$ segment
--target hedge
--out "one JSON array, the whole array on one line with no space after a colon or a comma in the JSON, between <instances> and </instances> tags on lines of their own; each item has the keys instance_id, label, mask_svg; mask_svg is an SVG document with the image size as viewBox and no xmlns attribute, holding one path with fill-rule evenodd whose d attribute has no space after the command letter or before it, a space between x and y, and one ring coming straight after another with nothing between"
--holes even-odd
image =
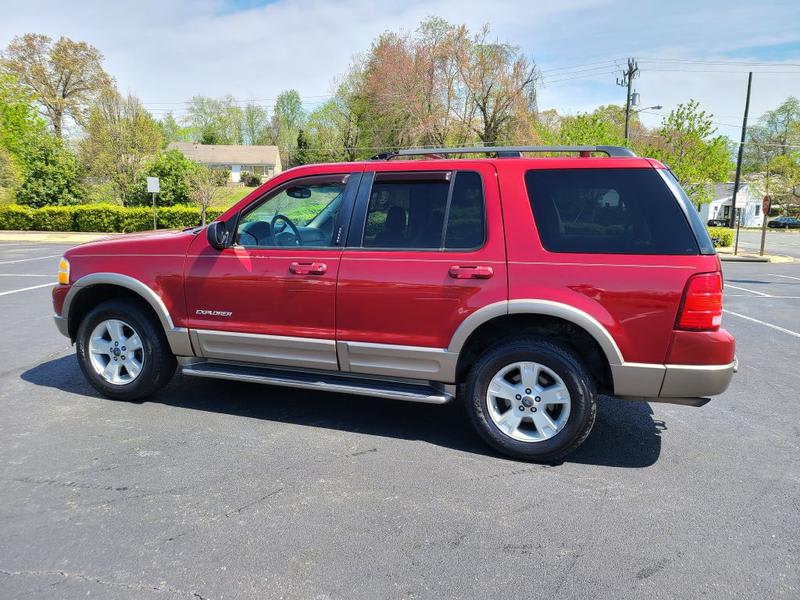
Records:
<instances>
[{"instance_id":1,"label":"hedge","mask_svg":"<svg viewBox=\"0 0 800 600\"><path fill-rule=\"evenodd\" d=\"M151 230L153 226L152 209L145 207L134 207L128 208L116 205L102 204L33 208L12 204L0 206L0 230L63 231L98 232L131 232ZM169 207L165 207L157 209L157 225L159 229L185 228L198 225L201 220L201 212L198 207L192 206L177 205ZM212 221L227 209L219 207L210 207L207 212L207 221Z\"/></svg>"},{"instance_id":2,"label":"hedge","mask_svg":"<svg viewBox=\"0 0 800 600\"><path fill-rule=\"evenodd\" d=\"M719 227L708 227L708 231L713 243L714 247L727 247L733 245L734 234L734 230L729 228Z\"/></svg>"}]
</instances>

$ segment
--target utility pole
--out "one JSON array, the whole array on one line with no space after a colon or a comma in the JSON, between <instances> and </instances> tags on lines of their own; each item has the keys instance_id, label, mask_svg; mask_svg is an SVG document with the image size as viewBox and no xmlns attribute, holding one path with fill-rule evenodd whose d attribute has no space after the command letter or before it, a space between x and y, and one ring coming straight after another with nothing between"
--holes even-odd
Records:
<instances>
[{"instance_id":1,"label":"utility pole","mask_svg":"<svg viewBox=\"0 0 800 600\"><path fill-rule=\"evenodd\" d=\"M735 175L735 179L732 200L731 211L729 217L729 225L732 229L736 222L736 199L740 181L741 169L743 158L743 154L746 136L746 132L749 109L753 72L749 72L745 107L741 135L741 139L738 151L737 163ZM736 237L734 251L735 255L738 250L738 238L739 228L737 227Z\"/></svg>"},{"instance_id":2,"label":"utility pole","mask_svg":"<svg viewBox=\"0 0 800 600\"><path fill-rule=\"evenodd\" d=\"M624 138L627 146L629 135L631 104L632 82L639 72L638 65L634 58L629 58L627 62L627 68L623 73L621 78L617 78L617 85L627 88L627 92L625 118L625 125Z\"/></svg>"}]
</instances>

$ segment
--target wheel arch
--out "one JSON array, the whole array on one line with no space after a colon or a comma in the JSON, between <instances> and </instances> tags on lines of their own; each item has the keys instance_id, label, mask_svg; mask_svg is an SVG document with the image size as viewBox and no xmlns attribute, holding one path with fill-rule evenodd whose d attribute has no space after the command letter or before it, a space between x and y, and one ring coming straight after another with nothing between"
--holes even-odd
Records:
<instances>
[{"instance_id":1,"label":"wheel arch","mask_svg":"<svg viewBox=\"0 0 800 600\"><path fill-rule=\"evenodd\" d=\"M91 308L101 302L116 298L128 298L139 302L155 316L162 328L173 353L180 356L192 356L194 353L192 349L187 329L175 327L173 320L163 301L154 290L142 282L130 276L114 273L94 273L85 276L76 281L65 298L62 314L67 318L69 338L74 342L81 321Z\"/></svg>"},{"instance_id":2,"label":"wheel arch","mask_svg":"<svg viewBox=\"0 0 800 600\"><path fill-rule=\"evenodd\" d=\"M456 380L462 382L470 365L481 349L507 336L526 333L534 333L560 340L567 345L586 362L599 387L610 392L614 389L612 366L621 365L624 361L618 346L607 329L592 316L572 306L548 300L528 299L494 303L475 312L461 324L452 338L448 350L457 354Z\"/></svg>"}]
</instances>

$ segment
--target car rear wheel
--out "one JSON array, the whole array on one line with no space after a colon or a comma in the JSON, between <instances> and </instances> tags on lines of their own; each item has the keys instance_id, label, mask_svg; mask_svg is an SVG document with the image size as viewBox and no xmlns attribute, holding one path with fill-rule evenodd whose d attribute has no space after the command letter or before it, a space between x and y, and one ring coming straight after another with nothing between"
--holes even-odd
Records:
<instances>
[{"instance_id":1,"label":"car rear wheel","mask_svg":"<svg viewBox=\"0 0 800 600\"><path fill-rule=\"evenodd\" d=\"M502 453L518 459L549 463L557 462L576 449L588 437L594 423L596 411L596 393L593 381L579 359L565 347L536 338L517 338L493 347L480 356L468 376L465 386L465 400L469 419L480 436L492 447Z\"/></svg>"},{"instance_id":2,"label":"car rear wheel","mask_svg":"<svg viewBox=\"0 0 800 600\"><path fill-rule=\"evenodd\" d=\"M81 369L93 387L105 396L115 399L133 401L145 398L164 386L175 372L176 360L170 349L160 324L146 309L134 302L121 300L102 303L88 313L79 326L76 342L77 356Z\"/></svg>"}]
</instances>

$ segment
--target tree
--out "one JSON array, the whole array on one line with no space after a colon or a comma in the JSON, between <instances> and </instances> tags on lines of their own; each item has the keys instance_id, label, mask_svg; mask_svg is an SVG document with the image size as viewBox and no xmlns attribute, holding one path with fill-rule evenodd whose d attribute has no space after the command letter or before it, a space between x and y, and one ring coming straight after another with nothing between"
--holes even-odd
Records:
<instances>
[{"instance_id":1,"label":"tree","mask_svg":"<svg viewBox=\"0 0 800 600\"><path fill-rule=\"evenodd\" d=\"M137 97L130 95L123 97L114 89L108 88L100 97L92 109L86 124L86 136L80 143L80 157L89 174L97 178L109 180L114 186L123 204L128 205L130 192L137 175L146 159L154 155L162 148L163 136L161 127L144 108Z\"/></svg>"},{"instance_id":2,"label":"tree","mask_svg":"<svg viewBox=\"0 0 800 600\"><path fill-rule=\"evenodd\" d=\"M557 121L550 120L549 126L540 122L537 128L538 134L545 143L559 145L624 145L623 133L615 123L608 120L596 112L591 114L579 114L575 116L569 116L559 117Z\"/></svg>"},{"instance_id":3,"label":"tree","mask_svg":"<svg viewBox=\"0 0 800 600\"><path fill-rule=\"evenodd\" d=\"M293 164L293 155L299 130L304 125L305 116L300 95L296 90L288 90L279 94L273 110L272 125L274 143L279 147L284 164Z\"/></svg>"},{"instance_id":4,"label":"tree","mask_svg":"<svg viewBox=\"0 0 800 600\"><path fill-rule=\"evenodd\" d=\"M163 142L165 146L171 142L190 141L191 137L189 128L181 126L170 111L158 121L159 126L162 134Z\"/></svg>"},{"instance_id":5,"label":"tree","mask_svg":"<svg viewBox=\"0 0 800 600\"><path fill-rule=\"evenodd\" d=\"M303 128L299 129L296 144L296 151L294 157L294 165L300 165L308 164L311 162L309 152L309 143Z\"/></svg>"},{"instance_id":6,"label":"tree","mask_svg":"<svg viewBox=\"0 0 800 600\"><path fill-rule=\"evenodd\" d=\"M663 120L658 132L659 140L645 147L643 154L658 159L670 167L682 185L698 205L710 200L708 184L725 181L729 178L734 166L727 140L722 136L714 135L716 131L712 122L713 115L701 110L697 101L691 100L686 104L680 104Z\"/></svg>"},{"instance_id":7,"label":"tree","mask_svg":"<svg viewBox=\"0 0 800 600\"><path fill-rule=\"evenodd\" d=\"M13 74L36 94L36 100L41 106L51 125L56 136L62 136L64 117L70 117L80 124L84 123L89 107L97 96L112 84L112 79L102 68L102 54L94 47L84 42L76 42L64 36L54 43L50 37L38 34L26 34L14 38L4 53L2 64L5 69Z\"/></svg>"},{"instance_id":8,"label":"tree","mask_svg":"<svg viewBox=\"0 0 800 600\"><path fill-rule=\"evenodd\" d=\"M243 109L243 126L244 140L246 144L255 145L261 145L270 143L270 126L267 112L263 107L249 102Z\"/></svg>"},{"instance_id":9,"label":"tree","mask_svg":"<svg viewBox=\"0 0 800 600\"><path fill-rule=\"evenodd\" d=\"M146 176L158 177L160 181L159 206L169 206L191 202L189 183L189 175L195 169L195 164L190 161L179 150L173 149L161 152L143 165L138 174L129 198L129 203L133 205L149 205L151 201L150 195L146 188Z\"/></svg>"},{"instance_id":10,"label":"tree","mask_svg":"<svg viewBox=\"0 0 800 600\"><path fill-rule=\"evenodd\" d=\"M477 112L477 120L471 126L484 145L493 145L509 141L518 136L520 129L524 130L529 117L536 113L536 84L538 77L536 67L517 47L499 42L489 42L489 28L485 25L472 41L461 68L461 75L468 94Z\"/></svg>"},{"instance_id":11,"label":"tree","mask_svg":"<svg viewBox=\"0 0 800 600\"><path fill-rule=\"evenodd\" d=\"M44 134L34 140L34 144L27 149L23 158L23 179L16 192L16 202L36 208L45 206L78 204L84 195L80 182L80 168L78 160L60 138Z\"/></svg>"},{"instance_id":12,"label":"tree","mask_svg":"<svg viewBox=\"0 0 800 600\"><path fill-rule=\"evenodd\" d=\"M206 214L207 210L213 203L217 199L221 196L221 191L225 183L225 176L224 172L214 170L202 165L196 165L188 174L187 181L192 201L199 205L201 209L201 225L206 225Z\"/></svg>"},{"instance_id":13,"label":"tree","mask_svg":"<svg viewBox=\"0 0 800 600\"><path fill-rule=\"evenodd\" d=\"M189 103L186 123L194 139L203 144L243 144L245 140L245 132L244 113L231 95L218 99L202 96L194 96Z\"/></svg>"},{"instance_id":14,"label":"tree","mask_svg":"<svg viewBox=\"0 0 800 600\"><path fill-rule=\"evenodd\" d=\"M10 74L0 75L0 194L7 200L15 199L19 203L35 206L77 203L82 196L79 167L72 152L61 141L47 132L44 121L38 116L33 95Z\"/></svg>"}]
</instances>

